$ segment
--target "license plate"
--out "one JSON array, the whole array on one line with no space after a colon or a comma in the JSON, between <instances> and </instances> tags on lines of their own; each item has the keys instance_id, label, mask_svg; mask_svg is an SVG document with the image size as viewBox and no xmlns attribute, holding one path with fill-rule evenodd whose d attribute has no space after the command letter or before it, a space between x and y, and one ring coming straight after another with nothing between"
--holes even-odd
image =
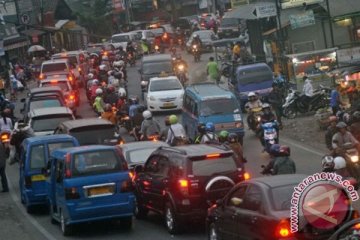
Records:
<instances>
[{"instance_id":1,"label":"license plate","mask_svg":"<svg viewBox=\"0 0 360 240\"><path fill-rule=\"evenodd\" d=\"M89 197L99 195L109 195L114 193L114 188L110 186L106 186L102 187L92 188L88 189L88 195Z\"/></svg>"},{"instance_id":2,"label":"license plate","mask_svg":"<svg viewBox=\"0 0 360 240\"><path fill-rule=\"evenodd\" d=\"M38 181L44 181L45 180L45 176L43 175L33 175L31 178L31 179L33 182Z\"/></svg>"},{"instance_id":3,"label":"license plate","mask_svg":"<svg viewBox=\"0 0 360 240\"><path fill-rule=\"evenodd\" d=\"M166 107L170 107L174 106L174 103L170 103L172 102L168 103L164 103L163 106Z\"/></svg>"}]
</instances>

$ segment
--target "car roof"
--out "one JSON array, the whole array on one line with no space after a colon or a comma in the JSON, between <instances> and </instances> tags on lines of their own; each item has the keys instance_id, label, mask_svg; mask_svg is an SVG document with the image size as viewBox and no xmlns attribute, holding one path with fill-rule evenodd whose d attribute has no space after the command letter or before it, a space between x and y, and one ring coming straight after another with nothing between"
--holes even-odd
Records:
<instances>
[{"instance_id":1,"label":"car roof","mask_svg":"<svg viewBox=\"0 0 360 240\"><path fill-rule=\"evenodd\" d=\"M194 31L192 34L192 35L202 33L200 32L204 32L215 33L211 30L197 30L199 31Z\"/></svg>"},{"instance_id":2,"label":"car roof","mask_svg":"<svg viewBox=\"0 0 360 240\"><path fill-rule=\"evenodd\" d=\"M259 183L263 185L265 185L269 188L273 188L290 185L296 185L303 181L308 176L303 174L284 174L282 175L278 175L270 176L255 178L249 180L246 182L253 183Z\"/></svg>"},{"instance_id":3,"label":"car roof","mask_svg":"<svg viewBox=\"0 0 360 240\"><path fill-rule=\"evenodd\" d=\"M86 146L82 146L66 148L58 149L54 150L51 154L51 156L57 159L64 160L66 154L70 153L71 154L83 153L92 151L101 150L114 150L116 149L115 146L101 145L88 145Z\"/></svg>"},{"instance_id":4,"label":"car roof","mask_svg":"<svg viewBox=\"0 0 360 240\"><path fill-rule=\"evenodd\" d=\"M29 116L30 118L43 116L52 115L68 114L72 115L72 111L67 107L51 107L47 108L39 108L33 109L29 112Z\"/></svg>"},{"instance_id":5,"label":"car roof","mask_svg":"<svg viewBox=\"0 0 360 240\"><path fill-rule=\"evenodd\" d=\"M63 63L68 63L68 60L66 59L54 59L52 60L45 61L41 64L45 65L48 64Z\"/></svg>"},{"instance_id":6,"label":"car roof","mask_svg":"<svg viewBox=\"0 0 360 240\"><path fill-rule=\"evenodd\" d=\"M30 93L31 95L37 93L53 92L59 92L57 91L61 92L63 90L58 86L52 86L48 87L34 88L30 89Z\"/></svg>"},{"instance_id":7,"label":"car roof","mask_svg":"<svg viewBox=\"0 0 360 240\"><path fill-rule=\"evenodd\" d=\"M79 128L88 126L101 125L114 125L109 121L104 119L94 118L88 118L84 119L79 119L66 121L61 123L61 125L62 125L69 129Z\"/></svg>"},{"instance_id":8,"label":"car roof","mask_svg":"<svg viewBox=\"0 0 360 240\"><path fill-rule=\"evenodd\" d=\"M171 61L171 59L172 59L170 54L157 54L155 55L151 55L145 56L142 58L142 62L149 62L166 61Z\"/></svg>"},{"instance_id":9,"label":"car roof","mask_svg":"<svg viewBox=\"0 0 360 240\"><path fill-rule=\"evenodd\" d=\"M23 144L27 144L34 143L41 141L48 141L50 142L66 140L71 140L75 139L74 137L67 134L59 134L55 135L49 135L39 136L31 137L24 139Z\"/></svg>"},{"instance_id":10,"label":"car roof","mask_svg":"<svg viewBox=\"0 0 360 240\"><path fill-rule=\"evenodd\" d=\"M178 80L177 76L168 76L166 77L153 77L148 80L150 81L154 81L169 80L176 79Z\"/></svg>"},{"instance_id":11,"label":"car roof","mask_svg":"<svg viewBox=\"0 0 360 240\"><path fill-rule=\"evenodd\" d=\"M213 98L232 98L233 94L229 91L220 87L217 85L213 83L200 83L202 84L197 84L189 85L186 89L186 91L189 91L196 95L200 100L205 100Z\"/></svg>"},{"instance_id":12,"label":"car roof","mask_svg":"<svg viewBox=\"0 0 360 240\"><path fill-rule=\"evenodd\" d=\"M256 68L263 67L261 68L265 67L269 69L270 72L271 70L271 68L265 63L255 63L253 64L241 65L237 67L237 71L239 69L243 69L243 70L245 69Z\"/></svg>"},{"instance_id":13,"label":"car roof","mask_svg":"<svg viewBox=\"0 0 360 240\"><path fill-rule=\"evenodd\" d=\"M51 56L63 56L65 57L67 55L71 55L71 56L84 53L84 51L80 50L77 50L73 51L68 51L60 53L58 53Z\"/></svg>"},{"instance_id":14,"label":"car roof","mask_svg":"<svg viewBox=\"0 0 360 240\"><path fill-rule=\"evenodd\" d=\"M130 151L135 150L148 148L155 147L165 146L169 146L170 145L165 142L161 141L143 141L139 142L132 142L123 144L119 146L121 148L127 150L125 151Z\"/></svg>"},{"instance_id":15,"label":"car roof","mask_svg":"<svg viewBox=\"0 0 360 240\"><path fill-rule=\"evenodd\" d=\"M191 157L194 156L198 156L210 154L215 153L220 153L218 154L224 153L228 153L233 151L227 149L221 145L207 144L194 144L192 145L181 146L173 147L174 148L183 151L186 155Z\"/></svg>"}]
</instances>

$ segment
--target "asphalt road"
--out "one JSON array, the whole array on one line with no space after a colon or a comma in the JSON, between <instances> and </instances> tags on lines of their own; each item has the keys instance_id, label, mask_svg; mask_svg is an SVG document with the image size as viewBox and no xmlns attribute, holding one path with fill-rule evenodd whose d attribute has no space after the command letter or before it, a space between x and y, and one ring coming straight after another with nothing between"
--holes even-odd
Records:
<instances>
[{"instance_id":1,"label":"asphalt road","mask_svg":"<svg viewBox=\"0 0 360 240\"><path fill-rule=\"evenodd\" d=\"M121 239L125 240L129 239L154 240L176 239L193 240L206 239L205 231L203 227L189 224L187 231L181 235L173 236L169 235L164 226L164 222L161 217L155 214L150 214L146 220L134 220L134 226L132 231L123 231L119 223L113 222L107 222L87 224L83 224L78 227L74 236L66 238L62 236L59 225L54 225L50 223L50 218L44 209L40 209L34 214L30 215L26 213L19 199L18 176L18 165L16 164L7 168L7 174L9 178L11 186L11 199L16 212L20 216L21 230L30 229L26 239L48 239L52 240L59 239ZM280 140L290 146L293 159L296 163L298 173L310 174L321 171L320 163L323 153L321 150L312 148L282 137L280 132ZM259 142L251 131L247 131L244 140L244 150L248 161L246 168L252 177L258 177L261 170L261 165L269 163L268 155L262 152L261 146ZM205 65L210 54L203 55L201 63L193 63L192 57L185 53L182 56L188 61L190 68L190 75L193 81L201 81L205 79L202 73L204 71ZM141 96L139 75L137 71L137 67L128 68L129 84L129 93ZM94 117L95 115L86 100L84 92L82 93L81 99L82 103L78 113L82 118ZM6 234L7 230L0 226L0 239L5 239ZM169 113L164 114L156 114L156 119L161 123L163 123L164 116ZM10 236L6 239L24 239L19 237Z\"/></svg>"}]
</instances>

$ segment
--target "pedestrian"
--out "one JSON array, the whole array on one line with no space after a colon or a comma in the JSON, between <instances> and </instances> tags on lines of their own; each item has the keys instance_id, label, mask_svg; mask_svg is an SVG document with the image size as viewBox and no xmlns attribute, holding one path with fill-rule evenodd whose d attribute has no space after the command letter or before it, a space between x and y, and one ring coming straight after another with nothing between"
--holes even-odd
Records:
<instances>
[{"instance_id":1,"label":"pedestrian","mask_svg":"<svg viewBox=\"0 0 360 240\"><path fill-rule=\"evenodd\" d=\"M5 96L5 80L4 80L5 78L3 74L1 75L0 76L0 93L4 98Z\"/></svg>"},{"instance_id":2,"label":"pedestrian","mask_svg":"<svg viewBox=\"0 0 360 240\"><path fill-rule=\"evenodd\" d=\"M271 103L272 109L274 110L280 129L282 126L282 106L284 97L283 93L280 89L278 85L275 83L273 83L272 86L272 90L269 95L268 98L270 105Z\"/></svg>"},{"instance_id":3,"label":"pedestrian","mask_svg":"<svg viewBox=\"0 0 360 240\"><path fill-rule=\"evenodd\" d=\"M11 93L11 100L16 100L17 98L18 82L14 75L11 75L10 77L10 81L11 85L10 83Z\"/></svg>"},{"instance_id":4,"label":"pedestrian","mask_svg":"<svg viewBox=\"0 0 360 240\"><path fill-rule=\"evenodd\" d=\"M214 57L210 57L207 66L207 71L208 79L211 81L218 83L219 81L219 71L217 63L214 61Z\"/></svg>"},{"instance_id":5,"label":"pedestrian","mask_svg":"<svg viewBox=\"0 0 360 240\"><path fill-rule=\"evenodd\" d=\"M340 108L340 105L342 105L340 94L341 87L338 83L335 88L331 92L330 105L332 109L333 115L336 116L336 114Z\"/></svg>"},{"instance_id":6,"label":"pedestrian","mask_svg":"<svg viewBox=\"0 0 360 240\"><path fill-rule=\"evenodd\" d=\"M13 127L12 121L10 117L11 115L11 110L8 108L5 108L1 114L0 123L0 131L12 131Z\"/></svg>"},{"instance_id":7,"label":"pedestrian","mask_svg":"<svg viewBox=\"0 0 360 240\"><path fill-rule=\"evenodd\" d=\"M304 83L303 89L304 99L304 103L305 103L307 107L309 107L314 90L312 83L312 80L310 79L306 76L303 77Z\"/></svg>"},{"instance_id":8,"label":"pedestrian","mask_svg":"<svg viewBox=\"0 0 360 240\"><path fill-rule=\"evenodd\" d=\"M2 186L2 192L8 192L9 190L8 183L5 171L6 165L6 159L7 161L9 150L8 152L4 144L5 143L0 143L0 174Z\"/></svg>"}]
</instances>

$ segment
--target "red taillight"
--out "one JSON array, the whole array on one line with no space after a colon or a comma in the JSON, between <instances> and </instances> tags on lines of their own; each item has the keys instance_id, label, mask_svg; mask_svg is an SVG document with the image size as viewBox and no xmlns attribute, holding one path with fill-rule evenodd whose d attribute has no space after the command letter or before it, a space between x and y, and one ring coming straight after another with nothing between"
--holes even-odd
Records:
<instances>
[{"instance_id":1,"label":"red taillight","mask_svg":"<svg viewBox=\"0 0 360 240\"><path fill-rule=\"evenodd\" d=\"M71 81L73 81L73 77L72 76L68 76L68 80Z\"/></svg>"},{"instance_id":2,"label":"red taillight","mask_svg":"<svg viewBox=\"0 0 360 240\"><path fill-rule=\"evenodd\" d=\"M40 74L39 77L40 80L42 80L46 78L47 77L43 74Z\"/></svg>"},{"instance_id":3,"label":"red taillight","mask_svg":"<svg viewBox=\"0 0 360 240\"><path fill-rule=\"evenodd\" d=\"M249 180L251 177L249 173L247 172L245 172L244 175L244 180Z\"/></svg>"},{"instance_id":4,"label":"red taillight","mask_svg":"<svg viewBox=\"0 0 360 240\"><path fill-rule=\"evenodd\" d=\"M278 238L283 238L290 237L294 234L292 234L290 228L290 224L288 220L282 219L276 228L275 235Z\"/></svg>"},{"instance_id":5,"label":"red taillight","mask_svg":"<svg viewBox=\"0 0 360 240\"><path fill-rule=\"evenodd\" d=\"M2 134L1 137L1 142L4 143L10 142L10 135L8 134Z\"/></svg>"},{"instance_id":6,"label":"red taillight","mask_svg":"<svg viewBox=\"0 0 360 240\"><path fill-rule=\"evenodd\" d=\"M359 217L359 212L356 210L354 210L353 214L352 219L358 219ZM358 230L360 230L360 223L358 223L356 224L351 228Z\"/></svg>"},{"instance_id":7,"label":"red taillight","mask_svg":"<svg viewBox=\"0 0 360 240\"><path fill-rule=\"evenodd\" d=\"M66 200L73 199L79 199L80 197L79 193L78 193L76 188L74 187L70 188L65 188L65 198Z\"/></svg>"},{"instance_id":8,"label":"red taillight","mask_svg":"<svg viewBox=\"0 0 360 240\"><path fill-rule=\"evenodd\" d=\"M215 158L219 158L220 156L220 154L216 153L212 154L207 154L206 157L208 159Z\"/></svg>"},{"instance_id":9,"label":"red taillight","mask_svg":"<svg viewBox=\"0 0 360 240\"><path fill-rule=\"evenodd\" d=\"M180 179L179 181L178 179L179 188L180 192L185 195L188 195L189 193L189 183L187 179Z\"/></svg>"},{"instance_id":10,"label":"red taillight","mask_svg":"<svg viewBox=\"0 0 360 240\"><path fill-rule=\"evenodd\" d=\"M31 188L32 184L31 176L25 176L25 188Z\"/></svg>"},{"instance_id":11,"label":"red taillight","mask_svg":"<svg viewBox=\"0 0 360 240\"><path fill-rule=\"evenodd\" d=\"M75 96L74 95L70 95L68 98L70 99L68 100L75 100Z\"/></svg>"},{"instance_id":12,"label":"red taillight","mask_svg":"<svg viewBox=\"0 0 360 240\"><path fill-rule=\"evenodd\" d=\"M79 66L78 71L81 72L81 68Z\"/></svg>"}]
</instances>

